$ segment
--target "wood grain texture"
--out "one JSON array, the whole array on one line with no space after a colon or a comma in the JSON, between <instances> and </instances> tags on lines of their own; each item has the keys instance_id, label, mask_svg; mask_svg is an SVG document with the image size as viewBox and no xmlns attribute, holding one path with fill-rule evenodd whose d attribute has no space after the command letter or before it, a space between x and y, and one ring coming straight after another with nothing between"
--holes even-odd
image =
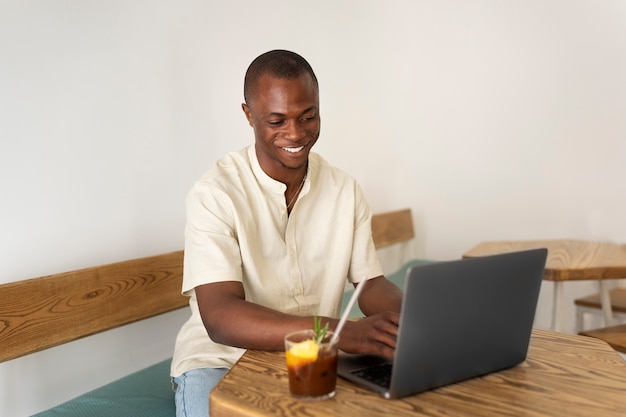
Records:
<instances>
[{"instance_id":1,"label":"wood grain texture","mask_svg":"<svg viewBox=\"0 0 626 417\"><path fill-rule=\"evenodd\" d=\"M414 237L414 228L410 208L396 211L376 214L372 216L371 224L372 230L372 235L375 246L378 249L398 243L408 241Z\"/></svg>"},{"instance_id":2,"label":"wood grain texture","mask_svg":"<svg viewBox=\"0 0 626 417\"><path fill-rule=\"evenodd\" d=\"M38 351L182 307L188 305L188 298L181 295L183 260L183 251L170 253L95 267L0 285L0 362Z\"/></svg>"},{"instance_id":3,"label":"wood grain texture","mask_svg":"<svg viewBox=\"0 0 626 417\"><path fill-rule=\"evenodd\" d=\"M318 402L307 402L294 399L289 395L287 371L283 352L248 351L210 394L211 417L266 416L306 416L310 417L347 416L367 417L372 416L538 416L584 416L623 417L626 413L626 363L604 342L591 338L534 330L527 360L517 367L398 400L386 400L339 377L335 399Z\"/></svg>"},{"instance_id":4,"label":"wood grain texture","mask_svg":"<svg viewBox=\"0 0 626 417\"><path fill-rule=\"evenodd\" d=\"M527 241L504 241L482 242L462 255L467 258L537 248L548 248L548 255L544 279L554 281L615 279L626 278L626 245L619 245L610 243L578 240L531 240Z\"/></svg>"},{"instance_id":5,"label":"wood grain texture","mask_svg":"<svg viewBox=\"0 0 626 417\"><path fill-rule=\"evenodd\" d=\"M626 288L614 288L609 291L609 295L613 312L626 313ZM595 308L599 310L603 309L602 308L601 299L601 295L598 293L579 298L574 300L575 305L588 307Z\"/></svg>"},{"instance_id":6,"label":"wood grain texture","mask_svg":"<svg viewBox=\"0 0 626 417\"><path fill-rule=\"evenodd\" d=\"M619 325L584 331L579 333L579 334L596 338L607 342L613 349L626 354L626 324L623 325Z\"/></svg>"}]
</instances>

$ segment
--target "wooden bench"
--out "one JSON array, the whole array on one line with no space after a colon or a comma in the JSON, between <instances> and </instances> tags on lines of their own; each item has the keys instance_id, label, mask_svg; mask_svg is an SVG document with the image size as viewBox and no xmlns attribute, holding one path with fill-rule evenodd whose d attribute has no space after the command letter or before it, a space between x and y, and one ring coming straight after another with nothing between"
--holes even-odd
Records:
<instances>
[{"instance_id":1,"label":"wooden bench","mask_svg":"<svg viewBox=\"0 0 626 417\"><path fill-rule=\"evenodd\" d=\"M411 241L415 236L412 214L410 209L404 209L395 211L376 214L372 216L372 236L376 249L380 249L392 246L398 244L405 244ZM402 289L403 289L408 270L414 266L430 263L434 261L410 258L407 262L391 273L386 274L386 278ZM348 318L357 318L365 316L355 302L355 304ZM341 312L345 309L354 289L350 288L344 293Z\"/></svg>"},{"instance_id":2,"label":"wooden bench","mask_svg":"<svg viewBox=\"0 0 626 417\"><path fill-rule=\"evenodd\" d=\"M183 264L183 251L169 253L0 285L0 363L187 306L188 298L181 295ZM36 415L37 417L74 416L106 417L120 415L136 417L175 417L174 395L169 376L170 358L96 389ZM373 237L377 248L408 241L415 236L410 209L393 212L374 215L372 221ZM408 268L414 264L426 262L417 260L408 263L388 277L401 287Z\"/></svg>"},{"instance_id":3,"label":"wooden bench","mask_svg":"<svg viewBox=\"0 0 626 417\"><path fill-rule=\"evenodd\" d=\"M188 298L181 295L183 251L170 253L95 267L0 285L0 362L6 361L177 309L188 305ZM60 416L106 416L119 415L157 417L175 416L174 396L169 379L169 359L97 389L37 415L41 417Z\"/></svg>"},{"instance_id":4,"label":"wooden bench","mask_svg":"<svg viewBox=\"0 0 626 417\"><path fill-rule=\"evenodd\" d=\"M376 214L372 216L371 224L372 230L372 236L376 250L396 244L411 241L415 236L412 215L410 208L400 210Z\"/></svg>"}]
</instances>

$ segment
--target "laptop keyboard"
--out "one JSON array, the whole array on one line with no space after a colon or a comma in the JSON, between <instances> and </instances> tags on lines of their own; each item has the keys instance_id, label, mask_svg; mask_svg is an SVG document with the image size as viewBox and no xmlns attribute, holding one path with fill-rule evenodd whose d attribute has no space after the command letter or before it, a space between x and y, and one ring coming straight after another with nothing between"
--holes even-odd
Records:
<instances>
[{"instance_id":1,"label":"laptop keyboard","mask_svg":"<svg viewBox=\"0 0 626 417\"><path fill-rule=\"evenodd\" d=\"M369 367L356 370L352 371L352 374L364 379L377 385L385 388L389 388L391 379L392 369L392 363L381 363L383 364L374 365Z\"/></svg>"}]
</instances>

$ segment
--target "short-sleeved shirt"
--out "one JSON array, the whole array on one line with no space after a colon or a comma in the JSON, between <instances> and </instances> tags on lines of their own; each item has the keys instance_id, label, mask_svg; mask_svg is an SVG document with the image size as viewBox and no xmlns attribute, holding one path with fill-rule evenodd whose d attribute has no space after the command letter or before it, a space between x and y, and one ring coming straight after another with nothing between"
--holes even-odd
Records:
<instances>
[{"instance_id":1,"label":"short-sleeved shirt","mask_svg":"<svg viewBox=\"0 0 626 417\"><path fill-rule=\"evenodd\" d=\"M317 154L310 152L306 180L289 216L284 197L286 186L270 177L262 170L253 145L222 158L194 184L187 198L187 220L185 234L183 293L190 296L191 317L182 327L177 337L171 372L173 376L179 376L188 370L206 367L231 367L245 350L215 343L209 337L201 319L194 290L197 286L214 282L237 281L243 284L246 300L275 310L294 315L317 315L338 318L346 280L352 283L383 274L371 236L371 212L360 187L352 177L330 165Z\"/></svg>"}]
</instances>

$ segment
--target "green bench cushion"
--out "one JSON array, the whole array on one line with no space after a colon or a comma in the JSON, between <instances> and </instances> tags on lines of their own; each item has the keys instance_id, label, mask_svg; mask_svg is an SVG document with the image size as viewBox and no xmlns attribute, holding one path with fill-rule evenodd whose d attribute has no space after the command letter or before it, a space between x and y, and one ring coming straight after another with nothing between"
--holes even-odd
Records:
<instances>
[{"instance_id":1,"label":"green bench cushion","mask_svg":"<svg viewBox=\"0 0 626 417\"><path fill-rule=\"evenodd\" d=\"M428 264L435 261L415 259L410 261L409 261L396 271L385 276L402 290L404 288L404 284L408 270L414 266ZM341 315L345 309L354 290L353 288L344 293L342 302ZM348 318L355 318L364 317L364 315L356 302Z\"/></svg>"},{"instance_id":2,"label":"green bench cushion","mask_svg":"<svg viewBox=\"0 0 626 417\"><path fill-rule=\"evenodd\" d=\"M82 395L53 408L35 415L37 417L72 417L76 416L103 417L172 417L176 415L173 390L169 377L171 358L127 376Z\"/></svg>"}]
</instances>

